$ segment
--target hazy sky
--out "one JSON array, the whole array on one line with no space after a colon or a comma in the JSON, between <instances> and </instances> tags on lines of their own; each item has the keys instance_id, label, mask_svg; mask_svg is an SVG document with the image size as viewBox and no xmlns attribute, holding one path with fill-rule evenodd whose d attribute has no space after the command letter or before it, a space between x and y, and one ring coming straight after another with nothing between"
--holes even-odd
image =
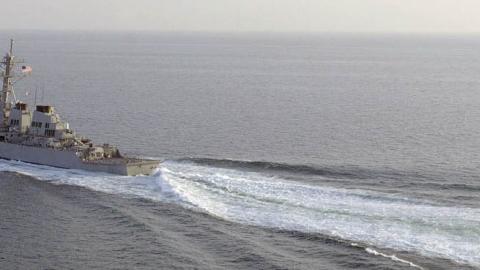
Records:
<instances>
[{"instance_id":1,"label":"hazy sky","mask_svg":"<svg viewBox=\"0 0 480 270\"><path fill-rule=\"evenodd\" d=\"M148 30L171 31L253 31L352 32L480 32L480 0L0 0L0 29L65 29L88 30Z\"/></svg>"}]
</instances>

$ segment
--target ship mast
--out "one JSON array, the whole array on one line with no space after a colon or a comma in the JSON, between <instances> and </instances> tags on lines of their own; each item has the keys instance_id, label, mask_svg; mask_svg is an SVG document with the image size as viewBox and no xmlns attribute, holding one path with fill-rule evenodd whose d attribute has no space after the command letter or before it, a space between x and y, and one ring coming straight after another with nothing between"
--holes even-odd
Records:
<instances>
[{"instance_id":1,"label":"ship mast","mask_svg":"<svg viewBox=\"0 0 480 270\"><path fill-rule=\"evenodd\" d=\"M2 120L0 124L0 127L8 127L8 112L10 108L10 104L8 102L8 97L12 90L12 79L13 75L12 73L15 62L14 63L13 48L13 44L14 42L12 38L10 41L10 48L9 52L5 56L2 63L6 68L2 74L3 78L3 82L2 91L0 97L0 108L2 112Z\"/></svg>"}]
</instances>

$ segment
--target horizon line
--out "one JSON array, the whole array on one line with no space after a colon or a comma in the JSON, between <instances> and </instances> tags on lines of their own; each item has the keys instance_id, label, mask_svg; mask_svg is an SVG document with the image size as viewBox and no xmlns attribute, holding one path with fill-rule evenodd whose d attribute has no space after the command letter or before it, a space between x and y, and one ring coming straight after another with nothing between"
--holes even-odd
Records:
<instances>
[{"instance_id":1,"label":"horizon line","mask_svg":"<svg viewBox=\"0 0 480 270\"><path fill-rule=\"evenodd\" d=\"M142 29L32 29L20 28L16 29L2 28L0 26L0 32L12 31L27 32L73 32L96 33L107 33L105 32L114 33L149 33L182 34L261 34L338 34L345 34L352 35L350 34L367 35L387 35L391 34L406 35L480 35L480 31L463 31L459 32L447 31L282 31L260 30L253 30L249 31L245 30L220 31L206 30L164 30Z\"/></svg>"}]
</instances>

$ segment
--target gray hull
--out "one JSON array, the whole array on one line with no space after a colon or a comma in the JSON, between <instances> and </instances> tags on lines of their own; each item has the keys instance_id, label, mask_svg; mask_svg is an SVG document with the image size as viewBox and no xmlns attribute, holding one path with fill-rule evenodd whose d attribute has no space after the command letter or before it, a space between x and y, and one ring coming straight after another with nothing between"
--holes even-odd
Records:
<instances>
[{"instance_id":1,"label":"gray hull","mask_svg":"<svg viewBox=\"0 0 480 270\"><path fill-rule=\"evenodd\" d=\"M45 165L62 168L104 172L122 175L149 175L159 166L159 161L153 160L134 159L126 158L120 158L92 161L83 161L79 158L77 156L75 151L67 150L57 150L50 148L35 147L9 143L0 142L0 158L13 160L17 160L30 163Z\"/></svg>"}]
</instances>

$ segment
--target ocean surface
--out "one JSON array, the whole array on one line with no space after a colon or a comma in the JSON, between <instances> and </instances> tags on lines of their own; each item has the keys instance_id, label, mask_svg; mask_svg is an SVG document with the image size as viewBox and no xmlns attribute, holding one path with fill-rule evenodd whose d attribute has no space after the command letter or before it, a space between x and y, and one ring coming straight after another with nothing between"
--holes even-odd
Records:
<instances>
[{"instance_id":1,"label":"ocean surface","mask_svg":"<svg viewBox=\"0 0 480 270\"><path fill-rule=\"evenodd\" d=\"M76 131L100 143L117 144L125 154L163 159L154 176L128 177L53 168L14 161L0 161L0 269L480 269L480 36L439 35L253 34L0 31L0 49L7 51L9 37L15 37L15 54L33 68L33 75L15 84L17 98L31 103L54 105Z\"/></svg>"}]
</instances>

